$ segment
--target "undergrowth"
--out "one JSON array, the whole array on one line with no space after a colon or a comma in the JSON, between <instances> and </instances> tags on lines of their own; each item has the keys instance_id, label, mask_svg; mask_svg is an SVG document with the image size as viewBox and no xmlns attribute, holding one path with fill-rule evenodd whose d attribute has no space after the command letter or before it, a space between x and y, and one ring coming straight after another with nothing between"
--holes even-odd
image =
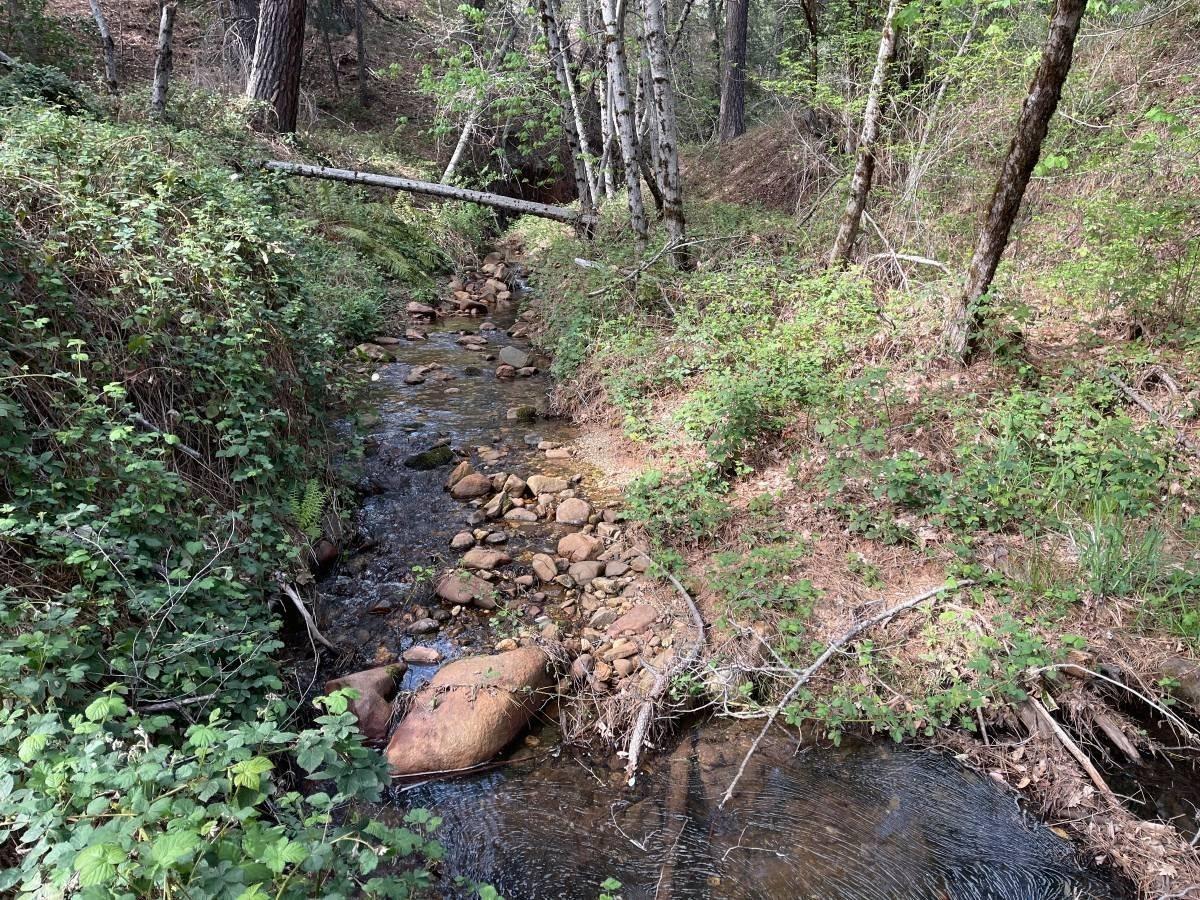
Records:
<instances>
[{"instance_id":1,"label":"undergrowth","mask_svg":"<svg viewBox=\"0 0 1200 900\"><path fill-rule=\"evenodd\" d=\"M251 140L245 127L223 118L209 129L109 122L92 109L44 100L57 77L24 69L0 91L0 580L0 892L13 896L209 896L214 897L405 896L428 882L427 865L439 855L430 818L415 815L400 829L360 822L347 812L353 800L377 800L388 779L382 758L364 746L344 696L329 697L314 718L288 697L275 653L282 647L274 581L304 573L303 547L316 535L336 478L326 467L331 445L328 417L348 387L341 370L347 346L376 332L387 304L383 273L414 279L439 260L436 249L403 232L429 256L399 259L379 247L398 226L359 236L329 210L351 208L316 194L312 204L266 177L240 175L231 166Z\"/></svg>"}]
</instances>

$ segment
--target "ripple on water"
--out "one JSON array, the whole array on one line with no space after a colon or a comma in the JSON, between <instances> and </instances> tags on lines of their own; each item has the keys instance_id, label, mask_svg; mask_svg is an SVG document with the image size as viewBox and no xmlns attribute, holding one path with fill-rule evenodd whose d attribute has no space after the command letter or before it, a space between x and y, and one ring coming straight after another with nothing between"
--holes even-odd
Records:
<instances>
[{"instance_id":1,"label":"ripple on water","mask_svg":"<svg viewBox=\"0 0 1200 900\"><path fill-rule=\"evenodd\" d=\"M747 746L721 727L702 728L630 791L603 782L577 762L566 758L504 768L472 778L423 785L402 794L404 806L427 806L446 819L439 838L447 847L446 879L456 876L493 884L508 900L595 899L605 878L616 877L624 898L821 898L825 900L1030 900L1125 897L1103 877L1081 867L1070 844L1021 813L1013 797L993 783L965 771L944 756L879 747L793 752L783 739L756 754L733 801L722 811L716 805Z\"/></svg>"}]
</instances>

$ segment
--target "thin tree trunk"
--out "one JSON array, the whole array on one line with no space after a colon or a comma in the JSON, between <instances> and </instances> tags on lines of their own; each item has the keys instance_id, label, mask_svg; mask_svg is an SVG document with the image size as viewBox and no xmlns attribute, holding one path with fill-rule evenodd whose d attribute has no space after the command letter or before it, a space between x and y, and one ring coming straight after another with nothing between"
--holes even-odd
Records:
<instances>
[{"instance_id":1,"label":"thin tree trunk","mask_svg":"<svg viewBox=\"0 0 1200 900\"><path fill-rule=\"evenodd\" d=\"M583 208L588 210L592 204L591 180L584 160L580 134L577 129L571 101L570 75L562 45L556 5L554 0L539 0L538 8L551 60L560 89L560 117L573 169L577 195Z\"/></svg>"},{"instance_id":2,"label":"thin tree trunk","mask_svg":"<svg viewBox=\"0 0 1200 900\"><path fill-rule=\"evenodd\" d=\"M594 170L587 135L586 125L573 71L574 65L569 45L561 29L561 24L558 19L556 8L554 18L560 27L559 36L561 44L561 54L566 87L580 145L581 157L592 201L595 202L600 190ZM547 0L548 3L554 4L555 0Z\"/></svg>"},{"instance_id":3,"label":"thin tree trunk","mask_svg":"<svg viewBox=\"0 0 1200 900\"><path fill-rule=\"evenodd\" d=\"M649 61L650 85L650 100L656 127L658 147L658 179L663 195L663 213L669 240L672 245L672 260L677 269L687 269L690 264L690 255L686 247L686 234L678 153L678 134L674 93L670 75L665 14L662 0L643 0L643 18Z\"/></svg>"},{"instance_id":4,"label":"thin tree trunk","mask_svg":"<svg viewBox=\"0 0 1200 900\"><path fill-rule=\"evenodd\" d=\"M589 215L568 207L558 207L510 197L434 183L358 171L277 161L268 161L263 164L267 169L286 174L382 187L446 199L475 203L520 214L532 215L587 228L591 223Z\"/></svg>"},{"instance_id":5,"label":"thin tree trunk","mask_svg":"<svg viewBox=\"0 0 1200 900\"><path fill-rule=\"evenodd\" d=\"M232 0L232 18L228 34L232 36L234 46L231 51L226 48L226 57L233 63L240 77L244 78L248 76L255 48L259 10L259 0Z\"/></svg>"},{"instance_id":6,"label":"thin tree trunk","mask_svg":"<svg viewBox=\"0 0 1200 900\"><path fill-rule=\"evenodd\" d=\"M721 143L736 138L745 132L745 71L747 59L747 37L749 0L726 0L724 51L724 63L721 80L718 136Z\"/></svg>"},{"instance_id":7,"label":"thin tree trunk","mask_svg":"<svg viewBox=\"0 0 1200 900\"><path fill-rule=\"evenodd\" d=\"M326 21L321 27L323 43L332 80L336 96L340 97L340 80L332 48L328 24Z\"/></svg>"},{"instance_id":8,"label":"thin tree trunk","mask_svg":"<svg viewBox=\"0 0 1200 900\"><path fill-rule=\"evenodd\" d=\"M117 93L118 87L117 68L115 44L98 0L89 0L90 8L101 38L105 68L105 81L110 93Z\"/></svg>"},{"instance_id":9,"label":"thin tree trunk","mask_svg":"<svg viewBox=\"0 0 1200 900\"><path fill-rule=\"evenodd\" d=\"M155 118L161 118L164 114L173 62L172 36L177 6L175 2L169 2L162 6L154 75L151 97L151 115Z\"/></svg>"},{"instance_id":10,"label":"thin tree trunk","mask_svg":"<svg viewBox=\"0 0 1200 900\"><path fill-rule=\"evenodd\" d=\"M605 29L605 45L608 64L608 76L612 89L612 104L625 172L631 225L636 236L639 257L644 250L648 229L641 191L637 158L638 154L624 43L624 9L620 7L620 0L600 0Z\"/></svg>"},{"instance_id":11,"label":"thin tree trunk","mask_svg":"<svg viewBox=\"0 0 1200 900\"><path fill-rule=\"evenodd\" d=\"M249 98L267 102L273 108L277 130L284 133L295 131L298 116L300 76L303 58L306 6L305 0L262 0L255 51L246 93Z\"/></svg>"},{"instance_id":12,"label":"thin tree trunk","mask_svg":"<svg viewBox=\"0 0 1200 900\"><path fill-rule=\"evenodd\" d=\"M487 91L480 91L474 101L453 152L440 179L441 183L449 184L469 144L470 138L487 104ZM503 65L506 56L516 35L516 25L507 31L504 41L493 56L491 68L496 69Z\"/></svg>"},{"instance_id":13,"label":"thin tree trunk","mask_svg":"<svg viewBox=\"0 0 1200 900\"><path fill-rule=\"evenodd\" d=\"M1030 178L1040 156L1041 148L1070 70L1075 42L1087 0L1057 0L1042 57L1021 110L1020 117L980 232L968 272L966 286L948 328L947 339L950 352L965 363L972 355L979 325L978 303L990 288Z\"/></svg>"},{"instance_id":14,"label":"thin tree trunk","mask_svg":"<svg viewBox=\"0 0 1200 900\"><path fill-rule=\"evenodd\" d=\"M365 108L368 104L368 71L366 53L364 22L365 13L364 7L364 0L355 0L355 31L357 62L358 92L359 105Z\"/></svg>"},{"instance_id":15,"label":"thin tree trunk","mask_svg":"<svg viewBox=\"0 0 1200 900\"><path fill-rule=\"evenodd\" d=\"M890 0L885 17L874 71L869 89L862 130L858 143L856 163L846 207L830 255L830 266L847 265L859 230L871 187L876 160L875 152L882 97L888 68L895 52L896 37L895 18L900 0Z\"/></svg>"}]
</instances>

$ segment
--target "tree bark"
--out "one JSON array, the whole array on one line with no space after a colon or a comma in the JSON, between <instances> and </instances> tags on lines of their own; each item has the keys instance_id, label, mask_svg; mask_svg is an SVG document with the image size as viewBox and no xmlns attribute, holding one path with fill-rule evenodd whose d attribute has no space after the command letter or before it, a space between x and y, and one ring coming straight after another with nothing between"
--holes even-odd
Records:
<instances>
[{"instance_id":1,"label":"tree bark","mask_svg":"<svg viewBox=\"0 0 1200 900\"><path fill-rule=\"evenodd\" d=\"M368 72L366 54L364 23L365 14L364 5L364 0L355 0L355 32L357 63L358 93L359 105L365 108L368 104Z\"/></svg>"},{"instance_id":2,"label":"tree bark","mask_svg":"<svg viewBox=\"0 0 1200 900\"><path fill-rule=\"evenodd\" d=\"M298 114L300 77L303 58L306 6L305 0L263 0L252 66L246 92L249 98L267 102L273 109L277 131L295 132Z\"/></svg>"},{"instance_id":3,"label":"tree bark","mask_svg":"<svg viewBox=\"0 0 1200 900\"><path fill-rule=\"evenodd\" d=\"M435 183L365 172L277 161L266 161L263 165L268 169L286 174L382 187L446 199L475 203L520 214L532 215L578 226L586 230L594 223L590 213L582 213L571 208L547 205L510 197Z\"/></svg>"},{"instance_id":4,"label":"tree bark","mask_svg":"<svg viewBox=\"0 0 1200 900\"><path fill-rule=\"evenodd\" d=\"M721 143L739 136L745 132L745 70L747 59L748 0L726 0L725 13L724 61L721 80L718 137Z\"/></svg>"},{"instance_id":5,"label":"tree bark","mask_svg":"<svg viewBox=\"0 0 1200 900\"><path fill-rule=\"evenodd\" d=\"M858 144L856 162L848 199L830 255L830 266L842 266L848 263L857 237L871 187L876 160L875 153L882 97L888 68L894 55L896 42L895 17L899 7L899 0L890 0L885 17L874 71L869 89L862 130Z\"/></svg>"},{"instance_id":6,"label":"tree bark","mask_svg":"<svg viewBox=\"0 0 1200 900\"><path fill-rule=\"evenodd\" d=\"M662 0L643 0L643 19L649 62L650 89L648 98L655 120L659 152L657 177L663 196L663 215L672 249L672 259L677 270L690 267L690 257L686 245L686 233L678 152L678 134L674 93L671 81L667 42L666 19Z\"/></svg>"},{"instance_id":7,"label":"tree bark","mask_svg":"<svg viewBox=\"0 0 1200 900\"><path fill-rule=\"evenodd\" d=\"M634 116L629 88L629 77L624 45L624 9L619 0L600 0L604 24L608 79L612 90L611 99L625 172L631 225L637 240L639 257L644 250L648 229L640 185Z\"/></svg>"},{"instance_id":8,"label":"tree bark","mask_svg":"<svg viewBox=\"0 0 1200 900\"><path fill-rule=\"evenodd\" d=\"M551 61L560 90L560 116L573 167L577 195L585 208L592 207L597 190L589 159L585 158L583 122L570 68L570 62L563 43L557 4L556 0L539 0L538 7Z\"/></svg>"},{"instance_id":9,"label":"tree bark","mask_svg":"<svg viewBox=\"0 0 1200 900\"><path fill-rule=\"evenodd\" d=\"M154 75L151 97L151 115L155 118L161 118L164 114L173 62L172 36L177 6L175 2L169 2L162 6Z\"/></svg>"},{"instance_id":10,"label":"tree bark","mask_svg":"<svg viewBox=\"0 0 1200 900\"><path fill-rule=\"evenodd\" d=\"M105 69L105 79L106 85L111 93L117 93L118 87L117 68L115 44L98 0L89 0L90 8L98 29L101 39Z\"/></svg>"},{"instance_id":11,"label":"tree bark","mask_svg":"<svg viewBox=\"0 0 1200 900\"><path fill-rule=\"evenodd\" d=\"M973 354L980 322L978 304L990 288L1030 178L1040 156L1041 148L1070 70L1075 42L1087 0L1057 0L1042 57L1022 107L1018 123L983 223L969 268L965 288L947 330L949 352L966 364Z\"/></svg>"}]
</instances>

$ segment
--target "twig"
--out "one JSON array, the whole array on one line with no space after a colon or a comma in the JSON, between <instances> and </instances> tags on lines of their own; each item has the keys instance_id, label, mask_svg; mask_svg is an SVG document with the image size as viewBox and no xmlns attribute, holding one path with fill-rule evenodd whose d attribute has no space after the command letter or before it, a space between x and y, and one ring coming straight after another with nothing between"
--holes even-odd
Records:
<instances>
[{"instance_id":1,"label":"twig","mask_svg":"<svg viewBox=\"0 0 1200 900\"><path fill-rule=\"evenodd\" d=\"M687 654L673 667L664 666L656 676L655 681L639 712L629 739L625 772L629 785L634 785L642 745L649 727L652 714L658 702L665 693L670 682L669 673L674 670L685 669L694 664L705 644L705 626L703 618L690 594L673 574L664 570L663 574L673 584L684 599L690 611L697 633L697 638Z\"/></svg>"},{"instance_id":2,"label":"twig","mask_svg":"<svg viewBox=\"0 0 1200 900\"><path fill-rule=\"evenodd\" d=\"M160 701L136 707L139 713L160 712L170 710L180 711L183 707L203 703L215 699L217 695L216 692L180 700Z\"/></svg>"},{"instance_id":3,"label":"twig","mask_svg":"<svg viewBox=\"0 0 1200 900\"><path fill-rule=\"evenodd\" d=\"M1122 682L1101 673L1075 663L1065 663L1041 667L1035 672L1070 670L1084 673L1092 677L1102 680L1131 694L1142 701L1162 715L1178 729L1180 734L1195 740L1200 735L1181 718L1165 706L1139 691Z\"/></svg>"},{"instance_id":4,"label":"twig","mask_svg":"<svg viewBox=\"0 0 1200 900\"><path fill-rule=\"evenodd\" d=\"M1194 455L1200 456L1200 447L1194 444L1183 430L1173 425L1138 392L1122 380L1115 372L1106 369L1101 371L1125 396L1162 425L1174 431L1178 444Z\"/></svg>"},{"instance_id":5,"label":"twig","mask_svg":"<svg viewBox=\"0 0 1200 900\"><path fill-rule=\"evenodd\" d=\"M915 255L896 252L874 254L863 261L863 265L882 259L891 259L900 260L917 264L932 266L939 269L943 272L949 274L949 269L942 263L936 260L929 258Z\"/></svg>"},{"instance_id":6,"label":"twig","mask_svg":"<svg viewBox=\"0 0 1200 900\"><path fill-rule=\"evenodd\" d=\"M315 621L297 591L289 584L280 578L279 583L282 590L292 602L303 619L307 628L310 638L330 650L337 651L338 648L323 635L318 628Z\"/></svg>"},{"instance_id":7,"label":"twig","mask_svg":"<svg viewBox=\"0 0 1200 900\"><path fill-rule=\"evenodd\" d=\"M151 422L139 413L134 413L131 417L136 423L147 429L164 437L175 437L174 435L158 427ZM204 459L202 455L194 449L180 442L170 445L196 460L203 463Z\"/></svg>"},{"instance_id":8,"label":"twig","mask_svg":"<svg viewBox=\"0 0 1200 900\"><path fill-rule=\"evenodd\" d=\"M1064 747L1086 772L1093 783L1101 793L1110 798L1115 796L1110 788L1088 757L1050 714L1037 698L1031 695L1027 698L1026 703L1042 722L1049 726L1055 736Z\"/></svg>"},{"instance_id":9,"label":"twig","mask_svg":"<svg viewBox=\"0 0 1200 900\"><path fill-rule=\"evenodd\" d=\"M952 584L946 583L927 590L918 595L871 618L859 622L829 643L817 659L798 675L794 684L769 714L763 727L744 757L733 779L718 805L721 810L732 797L737 785L744 774L747 765L777 717L803 685L807 683L819 668L823 665L842 647L862 632L945 591L960 587L965 587L975 583L969 580Z\"/></svg>"}]
</instances>

